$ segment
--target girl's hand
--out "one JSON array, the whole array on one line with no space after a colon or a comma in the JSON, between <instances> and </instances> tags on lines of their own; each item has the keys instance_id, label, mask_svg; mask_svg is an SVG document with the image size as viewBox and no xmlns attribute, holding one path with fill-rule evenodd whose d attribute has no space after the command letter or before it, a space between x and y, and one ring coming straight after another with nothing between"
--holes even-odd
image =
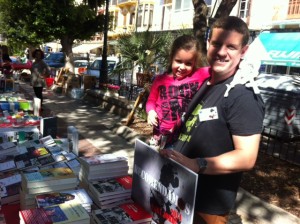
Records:
<instances>
[{"instance_id":1,"label":"girl's hand","mask_svg":"<svg viewBox=\"0 0 300 224\"><path fill-rule=\"evenodd\" d=\"M158 118L157 114L154 110L150 110L148 114L147 120L148 124L152 125L153 126L158 126Z\"/></svg>"}]
</instances>

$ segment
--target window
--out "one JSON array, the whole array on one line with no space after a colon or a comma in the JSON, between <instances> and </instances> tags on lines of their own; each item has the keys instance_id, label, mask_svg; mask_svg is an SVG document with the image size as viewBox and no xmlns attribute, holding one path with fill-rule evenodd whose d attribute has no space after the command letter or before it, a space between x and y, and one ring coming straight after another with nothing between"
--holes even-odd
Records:
<instances>
[{"instance_id":1,"label":"window","mask_svg":"<svg viewBox=\"0 0 300 224\"><path fill-rule=\"evenodd\" d=\"M290 0L289 2L288 15L299 15L300 13L300 0Z\"/></svg>"},{"instance_id":2,"label":"window","mask_svg":"<svg viewBox=\"0 0 300 224\"><path fill-rule=\"evenodd\" d=\"M287 72L287 66L272 66L272 73L282 74L286 74Z\"/></svg>"},{"instance_id":3,"label":"window","mask_svg":"<svg viewBox=\"0 0 300 224\"><path fill-rule=\"evenodd\" d=\"M290 70L290 74L293 75L298 75L299 77L300 73L300 67L291 67Z\"/></svg>"},{"instance_id":4,"label":"window","mask_svg":"<svg viewBox=\"0 0 300 224\"><path fill-rule=\"evenodd\" d=\"M239 16L240 18L245 19L249 16L249 9L250 1L248 0L242 0L240 1Z\"/></svg>"},{"instance_id":5,"label":"window","mask_svg":"<svg viewBox=\"0 0 300 224\"><path fill-rule=\"evenodd\" d=\"M137 27L141 27L143 24L143 28L144 27L152 26L153 18L153 5L151 4L142 4L138 6L138 14L137 23Z\"/></svg>"},{"instance_id":6,"label":"window","mask_svg":"<svg viewBox=\"0 0 300 224\"><path fill-rule=\"evenodd\" d=\"M177 12L191 9L193 6L192 1L190 0L176 0L175 3L175 12Z\"/></svg>"}]
</instances>

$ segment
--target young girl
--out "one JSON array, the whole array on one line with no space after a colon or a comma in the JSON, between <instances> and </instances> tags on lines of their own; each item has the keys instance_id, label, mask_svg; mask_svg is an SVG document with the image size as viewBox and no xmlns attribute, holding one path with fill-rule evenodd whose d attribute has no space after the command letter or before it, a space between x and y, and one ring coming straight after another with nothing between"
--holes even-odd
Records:
<instances>
[{"instance_id":1,"label":"young girl","mask_svg":"<svg viewBox=\"0 0 300 224\"><path fill-rule=\"evenodd\" d=\"M181 117L187 109L189 103L202 84L209 76L209 67L198 68L198 63L200 51L199 43L196 38L190 35L182 35L174 40L171 50L168 69L166 73L159 75L154 79L146 105L146 111L148 115L147 119L149 124L154 126L153 131L153 136L150 141L150 145L157 149L160 149L164 147L167 142L168 145L172 144L173 138L176 138L176 132L175 134L176 124L180 122Z\"/></svg>"}]
</instances>

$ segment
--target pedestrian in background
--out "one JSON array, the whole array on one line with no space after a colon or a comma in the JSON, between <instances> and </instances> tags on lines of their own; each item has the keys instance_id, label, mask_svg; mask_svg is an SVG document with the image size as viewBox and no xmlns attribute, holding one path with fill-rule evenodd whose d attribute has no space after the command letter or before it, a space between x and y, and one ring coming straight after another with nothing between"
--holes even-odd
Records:
<instances>
[{"instance_id":1,"label":"pedestrian in background","mask_svg":"<svg viewBox=\"0 0 300 224\"><path fill-rule=\"evenodd\" d=\"M211 78L203 84L199 91L194 97L189 106L183 128L173 150L160 150L161 154L176 161L198 173L198 183L194 214L194 224L227 224L229 212L234 206L243 171L251 170L256 162L263 125L264 113L264 103L259 93L255 91L256 88L247 85L253 78L250 71L239 69L240 63L248 48L249 31L246 23L237 17L230 16L218 20L213 24L208 41L207 57L211 70Z\"/></svg>"},{"instance_id":2,"label":"pedestrian in background","mask_svg":"<svg viewBox=\"0 0 300 224\"><path fill-rule=\"evenodd\" d=\"M44 57L44 52L40 49L35 49L32 54L32 56L34 59L34 61L31 68L31 83L33 87L34 93L35 91L35 96L41 100L41 109L44 109L42 108L43 98L43 89L46 85L45 78L49 77L50 75L50 70L47 64L43 61Z\"/></svg>"},{"instance_id":3,"label":"pedestrian in background","mask_svg":"<svg viewBox=\"0 0 300 224\"><path fill-rule=\"evenodd\" d=\"M198 64L200 49L199 43L197 39L190 35L183 35L176 38L173 43L171 48L168 69L166 73L156 76L151 87L150 93L146 105L146 111L148 115L148 123L153 126L153 136L150 141L150 145L156 149L163 148L165 143L170 146L175 138L176 140L176 126L180 121L182 115L187 109L189 103L202 84L209 76L208 67L199 68Z\"/></svg>"}]
</instances>

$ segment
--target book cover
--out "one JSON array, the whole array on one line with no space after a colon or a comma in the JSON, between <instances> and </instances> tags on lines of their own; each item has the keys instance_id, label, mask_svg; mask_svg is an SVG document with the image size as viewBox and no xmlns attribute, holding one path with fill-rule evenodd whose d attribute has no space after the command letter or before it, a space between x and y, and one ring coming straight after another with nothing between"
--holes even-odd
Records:
<instances>
[{"instance_id":1,"label":"book cover","mask_svg":"<svg viewBox=\"0 0 300 224\"><path fill-rule=\"evenodd\" d=\"M70 168L51 168L53 169L49 169L41 170L37 172L28 173L24 173L23 172L22 177L24 180L25 185L27 188L34 187L41 187L48 186L52 184L57 185L61 184L76 183L77 181L77 177L74 173Z\"/></svg>"},{"instance_id":2,"label":"book cover","mask_svg":"<svg viewBox=\"0 0 300 224\"><path fill-rule=\"evenodd\" d=\"M128 193L126 192L131 192L132 186L132 180L131 176L124 176L124 177L108 179L104 180L96 181L89 184L89 189L97 195L98 195L99 198L106 196L117 194Z\"/></svg>"},{"instance_id":3,"label":"book cover","mask_svg":"<svg viewBox=\"0 0 300 224\"><path fill-rule=\"evenodd\" d=\"M27 150L28 154L30 157L34 157L36 158L46 156L50 154L48 150L44 147L28 147Z\"/></svg>"},{"instance_id":4,"label":"book cover","mask_svg":"<svg viewBox=\"0 0 300 224\"><path fill-rule=\"evenodd\" d=\"M198 177L197 174L178 163L170 159L163 157L155 150L140 140L136 140L134 159L133 176L132 199L143 206L148 212L152 212L153 220L158 223L185 223L183 224L193 223L193 216Z\"/></svg>"},{"instance_id":5,"label":"book cover","mask_svg":"<svg viewBox=\"0 0 300 224\"><path fill-rule=\"evenodd\" d=\"M33 209L20 210L19 213L20 220L20 224L52 224L52 222L50 218L48 216L46 212L46 211L41 208L31 208Z\"/></svg>"},{"instance_id":6,"label":"book cover","mask_svg":"<svg viewBox=\"0 0 300 224\"><path fill-rule=\"evenodd\" d=\"M107 209L99 209L92 211L92 214L97 223L105 223L118 224L131 223L136 224L151 221L152 216L141 206L134 202L132 203L128 203Z\"/></svg>"},{"instance_id":7,"label":"book cover","mask_svg":"<svg viewBox=\"0 0 300 224\"><path fill-rule=\"evenodd\" d=\"M16 155L14 159L16 167L21 170L30 168L39 165L38 159L36 157L32 157L29 153L24 153L22 154Z\"/></svg>"},{"instance_id":8,"label":"book cover","mask_svg":"<svg viewBox=\"0 0 300 224\"><path fill-rule=\"evenodd\" d=\"M90 219L88 212L84 209L82 205L78 204L69 204L63 203L65 204L59 204L54 206L46 207L43 208L45 211L47 215L51 220L53 223L57 223L61 224L66 223L89 223Z\"/></svg>"},{"instance_id":9,"label":"book cover","mask_svg":"<svg viewBox=\"0 0 300 224\"><path fill-rule=\"evenodd\" d=\"M64 191L58 192L53 192L49 193L41 194L35 196L36 202L38 207L46 207L58 204L67 203L74 203L83 204L81 205L87 204L91 205L93 203L90 197L85 190L85 189L80 188L82 189L77 189Z\"/></svg>"}]
</instances>

